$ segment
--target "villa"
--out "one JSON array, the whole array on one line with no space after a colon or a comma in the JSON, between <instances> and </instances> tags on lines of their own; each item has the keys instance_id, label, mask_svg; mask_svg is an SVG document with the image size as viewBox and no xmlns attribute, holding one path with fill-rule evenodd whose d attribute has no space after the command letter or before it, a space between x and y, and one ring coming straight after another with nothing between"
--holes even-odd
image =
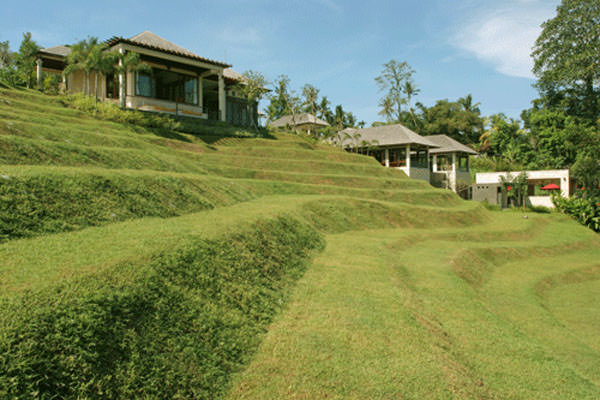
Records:
<instances>
[{"instance_id":1,"label":"villa","mask_svg":"<svg viewBox=\"0 0 600 400\"><path fill-rule=\"evenodd\" d=\"M289 128L306 132L308 134L315 134L320 129L331 126L328 122L322 120L309 113L303 113L295 115L286 115L270 123L269 126L273 128Z\"/></svg>"},{"instance_id":2,"label":"villa","mask_svg":"<svg viewBox=\"0 0 600 400\"><path fill-rule=\"evenodd\" d=\"M101 100L115 102L126 108L223 121L236 125L246 126L258 123L257 103L249 105L235 90L243 79L240 74L231 69L229 64L202 57L151 32L146 31L130 38L114 37L106 41L109 51L116 51L122 54L134 52L140 55L140 60L151 68L151 73L131 71L119 75L111 74L98 76L98 88L95 87L95 72L91 73L89 93L97 93ZM37 78L40 83L45 73L62 74L66 66L67 58L71 51L70 46L56 46L39 50L37 64ZM84 71L76 71L63 79L64 89L70 93L83 92L86 85Z\"/></svg>"},{"instance_id":3,"label":"villa","mask_svg":"<svg viewBox=\"0 0 600 400\"><path fill-rule=\"evenodd\" d=\"M426 181L434 186L449 189L465 198L469 197L470 178L469 167L469 155L478 154L474 150L445 135L422 136L409 129L401 124L395 124L361 129L346 128L338 133L336 143L348 150L370 155L377 159L383 166L402 170L409 177Z\"/></svg>"},{"instance_id":4,"label":"villa","mask_svg":"<svg viewBox=\"0 0 600 400\"><path fill-rule=\"evenodd\" d=\"M568 198L573 194L576 185L574 181L571 177L568 169L562 170L545 170L529 171L495 172L477 173L475 183L473 186L473 200L478 201L486 201L491 204L499 205L503 208L508 207L508 199L505 192L502 189L503 184L502 179L514 178L523 173L526 173L528 183L527 196L525 200L526 205L554 208L551 197L551 194L555 191L563 197Z\"/></svg>"}]
</instances>

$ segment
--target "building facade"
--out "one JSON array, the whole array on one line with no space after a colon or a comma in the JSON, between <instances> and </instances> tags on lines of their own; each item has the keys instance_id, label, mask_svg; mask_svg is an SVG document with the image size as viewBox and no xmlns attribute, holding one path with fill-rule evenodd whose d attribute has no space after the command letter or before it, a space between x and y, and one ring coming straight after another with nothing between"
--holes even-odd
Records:
<instances>
[{"instance_id":1,"label":"building facade","mask_svg":"<svg viewBox=\"0 0 600 400\"><path fill-rule=\"evenodd\" d=\"M143 72L132 69L118 74L98 74L93 71L88 76L82 71L76 71L63 78L64 89L69 93L86 92L96 95L102 100L115 102L126 108L154 112L160 112L176 115L223 121L237 125L248 126L258 124L257 104L249 104L239 93L239 85L243 83L243 77L232 69L229 64L204 58L170 42L149 31L145 31L130 38L114 37L106 41L108 51L113 51L124 55L131 52L139 54L140 60L147 68ZM71 48L67 46L56 46L40 50L37 63L38 83L42 80L45 73L63 74Z\"/></svg>"}]
</instances>

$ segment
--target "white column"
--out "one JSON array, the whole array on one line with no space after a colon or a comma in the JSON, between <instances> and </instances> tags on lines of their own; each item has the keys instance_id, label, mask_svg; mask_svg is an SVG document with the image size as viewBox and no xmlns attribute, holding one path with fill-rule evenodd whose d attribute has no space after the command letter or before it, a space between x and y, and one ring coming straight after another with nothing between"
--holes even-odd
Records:
<instances>
[{"instance_id":1,"label":"white column","mask_svg":"<svg viewBox=\"0 0 600 400\"><path fill-rule=\"evenodd\" d=\"M411 164L410 150L411 151L410 145L407 145L406 148L406 167L409 172L410 172Z\"/></svg>"},{"instance_id":2,"label":"white column","mask_svg":"<svg viewBox=\"0 0 600 400\"><path fill-rule=\"evenodd\" d=\"M456 163L456 153L452 153L452 172L455 173L456 173L457 168Z\"/></svg>"},{"instance_id":3,"label":"white column","mask_svg":"<svg viewBox=\"0 0 600 400\"><path fill-rule=\"evenodd\" d=\"M385 167L389 167L390 163L389 165L389 149L386 148L384 154L385 152Z\"/></svg>"},{"instance_id":4,"label":"white column","mask_svg":"<svg viewBox=\"0 0 600 400\"><path fill-rule=\"evenodd\" d=\"M225 84L223 74L222 72L219 72L218 79L218 99L220 119L222 121L226 121L226 101Z\"/></svg>"},{"instance_id":5,"label":"white column","mask_svg":"<svg viewBox=\"0 0 600 400\"><path fill-rule=\"evenodd\" d=\"M42 63L43 63L41 58L38 58L36 61L36 67L37 83L38 89L42 90Z\"/></svg>"},{"instance_id":6,"label":"white column","mask_svg":"<svg viewBox=\"0 0 600 400\"><path fill-rule=\"evenodd\" d=\"M119 75L119 104L123 109L126 105L126 98L125 77L125 73L121 72ZM123 48L119 48L119 53L123 56L125 52ZM123 64L122 59L119 59L119 67L122 68Z\"/></svg>"},{"instance_id":7,"label":"white column","mask_svg":"<svg viewBox=\"0 0 600 400\"><path fill-rule=\"evenodd\" d=\"M199 75L198 78L198 106L202 111L203 114L203 80L202 76Z\"/></svg>"},{"instance_id":8,"label":"white column","mask_svg":"<svg viewBox=\"0 0 600 400\"><path fill-rule=\"evenodd\" d=\"M433 172L437 172L437 155L433 155L433 163L432 168Z\"/></svg>"},{"instance_id":9,"label":"white column","mask_svg":"<svg viewBox=\"0 0 600 400\"><path fill-rule=\"evenodd\" d=\"M456 184L457 178L456 180L457 175L456 174L457 168L456 161L457 163L456 152L452 153L452 172L450 181L451 187L451 189L456 193L457 191Z\"/></svg>"}]
</instances>

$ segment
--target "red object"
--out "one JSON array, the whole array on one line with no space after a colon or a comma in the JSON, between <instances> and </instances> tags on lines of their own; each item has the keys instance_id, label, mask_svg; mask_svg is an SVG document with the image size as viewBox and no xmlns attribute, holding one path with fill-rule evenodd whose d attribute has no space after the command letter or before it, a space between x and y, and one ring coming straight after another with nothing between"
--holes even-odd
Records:
<instances>
[{"instance_id":1,"label":"red object","mask_svg":"<svg viewBox=\"0 0 600 400\"><path fill-rule=\"evenodd\" d=\"M541 189L544 190L556 190L560 189L560 186L557 185L552 183L542 187Z\"/></svg>"},{"instance_id":2,"label":"red object","mask_svg":"<svg viewBox=\"0 0 600 400\"><path fill-rule=\"evenodd\" d=\"M512 190L512 186L507 186L507 191L511 191Z\"/></svg>"}]
</instances>

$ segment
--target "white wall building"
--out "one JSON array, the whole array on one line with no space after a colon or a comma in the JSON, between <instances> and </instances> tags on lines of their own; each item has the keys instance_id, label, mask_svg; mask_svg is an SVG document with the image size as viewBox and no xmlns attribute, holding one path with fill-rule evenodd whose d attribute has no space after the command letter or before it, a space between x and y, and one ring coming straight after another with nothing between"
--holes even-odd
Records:
<instances>
[{"instance_id":1,"label":"white wall building","mask_svg":"<svg viewBox=\"0 0 600 400\"><path fill-rule=\"evenodd\" d=\"M526 199L526 204L534 206L542 206L550 208L554 207L551 200L552 191L540 189L548 184L554 184L560 187L560 192L563 197L568 197L573 194L574 184L570 176L568 168L563 170L514 171L512 172L498 172L476 173L476 181L473 187L473 200L480 201L487 200L489 204L505 205L505 199L502 199L502 182L501 177L507 178L509 174L514 178L524 172L527 174L528 188L528 195Z\"/></svg>"}]
</instances>

